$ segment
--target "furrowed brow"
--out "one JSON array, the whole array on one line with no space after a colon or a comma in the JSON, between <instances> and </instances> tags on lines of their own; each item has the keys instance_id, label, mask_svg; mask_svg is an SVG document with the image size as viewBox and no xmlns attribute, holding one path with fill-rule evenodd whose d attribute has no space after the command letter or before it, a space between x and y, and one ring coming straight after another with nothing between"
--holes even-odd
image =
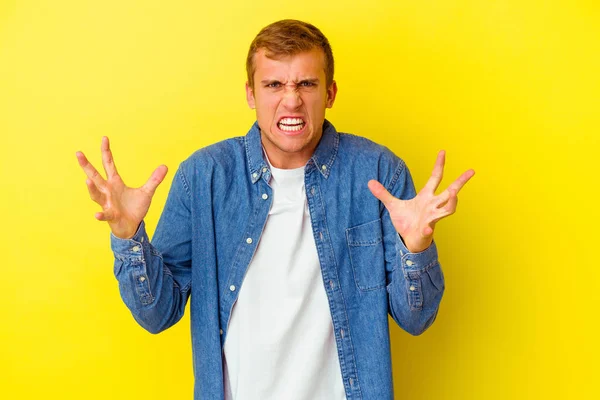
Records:
<instances>
[{"instance_id":1,"label":"furrowed brow","mask_svg":"<svg viewBox=\"0 0 600 400\"><path fill-rule=\"evenodd\" d=\"M297 82L296 84L305 83L309 83L316 84L320 83L318 78L306 78L308 79L303 79ZM261 85L268 85L272 83L281 83L283 84L280 80L276 79L266 79L261 81L260 80Z\"/></svg>"},{"instance_id":2,"label":"furrowed brow","mask_svg":"<svg viewBox=\"0 0 600 400\"><path fill-rule=\"evenodd\" d=\"M275 79L265 79L260 82L262 86L263 85L267 85L273 83L282 83L279 80Z\"/></svg>"},{"instance_id":3,"label":"furrowed brow","mask_svg":"<svg viewBox=\"0 0 600 400\"><path fill-rule=\"evenodd\" d=\"M299 83L303 83L305 82L314 84L318 84L319 83L319 79L317 78L310 78L308 79L304 79L299 82Z\"/></svg>"}]
</instances>

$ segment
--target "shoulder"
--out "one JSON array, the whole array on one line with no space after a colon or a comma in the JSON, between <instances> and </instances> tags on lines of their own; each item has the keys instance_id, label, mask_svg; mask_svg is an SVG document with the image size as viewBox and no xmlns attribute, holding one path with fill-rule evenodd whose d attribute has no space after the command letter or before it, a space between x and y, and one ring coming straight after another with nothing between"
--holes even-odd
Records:
<instances>
[{"instance_id":1,"label":"shoulder","mask_svg":"<svg viewBox=\"0 0 600 400\"><path fill-rule=\"evenodd\" d=\"M346 133L339 133L339 147L338 156L341 162L347 165L350 164L358 167L367 169L376 168L378 173L377 174L381 179L384 175L390 183L407 168L404 161L387 147L381 144L375 142L365 137L354 134Z\"/></svg>"},{"instance_id":2,"label":"shoulder","mask_svg":"<svg viewBox=\"0 0 600 400\"><path fill-rule=\"evenodd\" d=\"M192 174L199 169L205 171L220 168L230 169L241 163L245 162L245 153L244 136L230 138L210 145L197 150L181 163L180 167L185 174Z\"/></svg>"},{"instance_id":3,"label":"shoulder","mask_svg":"<svg viewBox=\"0 0 600 400\"><path fill-rule=\"evenodd\" d=\"M339 132L340 142L340 153L353 157L366 157L386 160L386 161L398 163L403 163L402 159L395 154L387 147L363 136L349 133L345 133Z\"/></svg>"}]
</instances>

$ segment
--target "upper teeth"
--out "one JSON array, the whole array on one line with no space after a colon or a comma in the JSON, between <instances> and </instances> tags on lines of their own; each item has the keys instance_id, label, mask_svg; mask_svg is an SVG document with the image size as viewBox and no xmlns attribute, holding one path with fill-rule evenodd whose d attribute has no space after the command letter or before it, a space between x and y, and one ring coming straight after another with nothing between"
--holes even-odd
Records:
<instances>
[{"instance_id":1,"label":"upper teeth","mask_svg":"<svg viewBox=\"0 0 600 400\"><path fill-rule=\"evenodd\" d=\"M284 118L279 121L280 124L291 125L295 125L300 124L304 122L302 119L298 118Z\"/></svg>"}]
</instances>

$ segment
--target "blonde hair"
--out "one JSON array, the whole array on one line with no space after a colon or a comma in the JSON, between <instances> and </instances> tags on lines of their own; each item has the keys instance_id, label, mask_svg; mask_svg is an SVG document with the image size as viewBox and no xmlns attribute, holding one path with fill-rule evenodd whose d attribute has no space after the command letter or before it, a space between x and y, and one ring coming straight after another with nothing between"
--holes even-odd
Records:
<instances>
[{"instance_id":1,"label":"blonde hair","mask_svg":"<svg viewBox=\"0 0 600 400\"><path fill-rule=\"evenodd\" d=\"M256 67L254 60L254 55L261 49L265 49L265 54L268 58L277 59L316 49L323 50L325 57L325 64L326 86L329 87L333 81L334 69L334 61L331 47L328 40L319 29L312 25L302 21L290 19L285 19L273 23L263 28L254 39L250 46L246 62L246 68L249 86L254 88L254 75Z\"/></svg>"}]
</instances>

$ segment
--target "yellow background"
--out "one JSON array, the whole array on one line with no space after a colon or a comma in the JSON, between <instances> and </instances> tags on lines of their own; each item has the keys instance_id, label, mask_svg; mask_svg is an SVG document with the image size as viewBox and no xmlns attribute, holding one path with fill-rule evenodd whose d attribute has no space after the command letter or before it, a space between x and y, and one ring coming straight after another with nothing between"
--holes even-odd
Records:
<instances>
[{"instance_id":1,"label":"yellow background","mask_svg":"<svg viewBox=\"0 0 600 400\"><path fill-rule=\"evenodd\" d=\"M304 19L317 25L329 37L336 58L337 102L327 115L338 130L360 134L387 145L408 162L418 188L426 181L439 148L448 150L445 185L469 167L478 172L461 193L458 213L439 224L436 237L448 286L436 323L421 337L411 337L396 326L391 328L396 398L405 399L588 399L598 397L598 259L595 250L598 221L598 140L600 93L600 6L596 0L511 0L369 1L311 0L287 3L279 1L53 1L1 0L0 5L0 157L2 271L0 281L0 399L191 399L193 380L188 318L156 337L139 328L121 301L113 274L108 227L92 218L98 208L90 201L74 153L81 149L100 168L100 136L109 135L122 177L132 185L141 185L158 164L168 164L171 173L158 191L146 223L154 230L176 166L196 149L228 137L245 134L255 118L244 102L245 58L249 43L262 26L282 18Z\"/></svg>"}]
</instances>

